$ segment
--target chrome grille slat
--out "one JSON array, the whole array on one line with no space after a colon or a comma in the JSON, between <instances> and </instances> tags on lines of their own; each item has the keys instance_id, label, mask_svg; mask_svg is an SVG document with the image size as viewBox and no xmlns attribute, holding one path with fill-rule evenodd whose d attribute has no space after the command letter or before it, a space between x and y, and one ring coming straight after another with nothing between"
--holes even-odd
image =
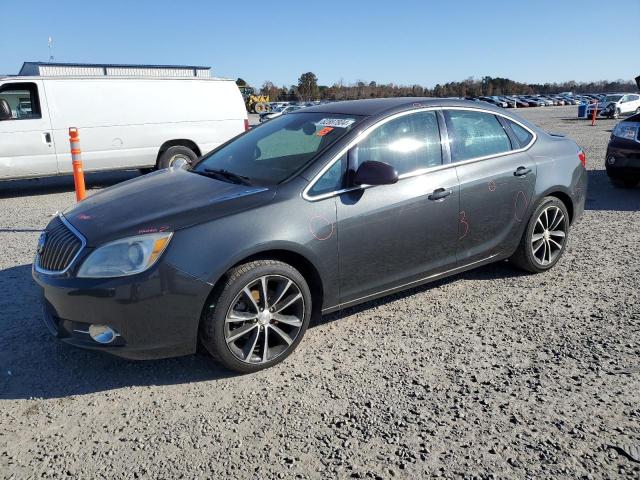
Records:
<instances>
[{"instance_id":1,"label":"chrome grille slat","mask_svg":"<svg viewBox=\"0 0 640 480\"><path fill-rule=\"evenodd\" d=\"M41 272L46 273L61 273L67 270L84 246L86 242L79 232L61 216L54 218L46 230L46 238L42 252L36 257L36 269Z\"/></svg>"}]
</instances>

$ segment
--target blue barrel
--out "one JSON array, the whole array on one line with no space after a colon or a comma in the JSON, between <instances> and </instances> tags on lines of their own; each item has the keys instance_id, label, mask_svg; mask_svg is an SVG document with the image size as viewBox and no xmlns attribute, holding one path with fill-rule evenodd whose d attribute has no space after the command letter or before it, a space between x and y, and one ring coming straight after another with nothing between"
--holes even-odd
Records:
<instances>
[{"instance_id":1,"label":"blue barrel","mask_svg":"<svg viewBox=\"0 0 640 480\"><path fill-rule=\"evenodd\" d=\"M586 118L587 104L585 103L581 103L578 107L578 117L581 118Z\"/></svg>"}]
</instances>

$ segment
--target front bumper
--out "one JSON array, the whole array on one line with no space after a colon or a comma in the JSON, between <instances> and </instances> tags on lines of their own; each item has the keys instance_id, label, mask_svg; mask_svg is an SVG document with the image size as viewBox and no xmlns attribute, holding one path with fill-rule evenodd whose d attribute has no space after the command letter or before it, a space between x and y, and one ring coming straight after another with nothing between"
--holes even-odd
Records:
<instances>
[{"instance_id":1,"label":"front bumper","mask_svg":"<svg viewBox=\"0 0 640 480\"><path fill-rule=\"evenodd\" d=\"M148 272L128 277L110 279L66 278L49 275L32 270L33 278L42 287L44 327L61 340L78 347L103 351L128 359L151 359L172 357L194 353L196 349L198 327L202 309L211 290L211 286L162 261ZM90 324L104 324L114 329L119 335L112 343L105 345L94 341L88 333Z\"/></svg>"},{"instance_id":2,"label":"front bumper","mask_svg":"<svg viewBox=\"0 0 640 480\"><path fill-rule=\"evenodd\" d=\"M605 159L605 166L607 173L610 177L623 178L627 176L636 176L640 175L640 142L628 140L612 140L609 144ZM612 164L610 158L614 159Z\"/></svg>"}]
</instances>

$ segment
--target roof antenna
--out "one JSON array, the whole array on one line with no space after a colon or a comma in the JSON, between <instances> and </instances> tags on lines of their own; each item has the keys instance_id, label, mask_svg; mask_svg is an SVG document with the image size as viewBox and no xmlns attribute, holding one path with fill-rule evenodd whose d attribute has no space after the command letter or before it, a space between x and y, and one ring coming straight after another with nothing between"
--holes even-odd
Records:
<instances>
[{"instance_id":1,"label":"roof antenna","mask_svg":"<svg viewBox=\"0 0 640 480\"><path fill-rule=\"evenodd\" d=\"M54 58L53 53L52 47L53 49L53 40L51 36L49 36L48 39L48 46L50 55L49 56L49 63L53 62Z\"/></svg>"}]
</instances>

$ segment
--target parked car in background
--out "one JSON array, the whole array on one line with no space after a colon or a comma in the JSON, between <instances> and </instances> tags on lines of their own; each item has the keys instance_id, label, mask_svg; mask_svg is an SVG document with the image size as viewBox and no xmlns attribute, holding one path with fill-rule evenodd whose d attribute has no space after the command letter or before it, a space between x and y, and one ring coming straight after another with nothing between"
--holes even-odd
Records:
<instances>
[{"instance_id":1,"label":"parked car in background","mask_svg":"<svg viewBox=\"0 0 640 480\"><path fill-rule=\"evenodd\" d=\"M507 108L507 103L503 101L497 99L493 97L485 96L481 96L477 98L481 101L483 101L503 108Z\"/></svg>"},{"instance_id":2,"label":"parked car in background","mask_svg":"<svg viewBox=\"0 0 640 480\"><path fill-rule=\"evenodd\" d=\"M546 102L544 102L540 99L536 97L528 96L526 96L520 97L529 104L529 106L537 107L546 106Z\"/></svg>"},{"instance_id":3,"label":"parked car in background","mask_svg":"<svg viewBox=\"0 0 640 480\"><path fill-rule=\"evenodd\" d=\"M596 115L612 118L619 118L620 115L640 113L640 94L608 94L596 104L592 104L587 107L587 117L591 117L594 109L597 109Z\"/></svg>"},{"instance_id":4,"label":"parked car in background","mask_svg":"<svg viewBox=\"0 0 640 480\"><path fill-rule=\"evenodd\" d=\"M282 107L270 112L265 112L261 114L260 113L259 122L262 123L285 114L287 114L305 107L297 105L287 105L289 106Z\"/></svg>"},{"instance_id":5,"label":"parked car in background","mask_svg":"<svg viewBox=\"0 0 640 480\"><path fill-rule=\"evenodd\" d=\"M614 185L620 187L630 188L636 186L640 181L640 112L625 119L616 125L613 130L607 147L605 167L608 175Z\"/></svg>"},{"instance_id":6,"label":"parked car in background","mask_svg":"<svg viewBox=\"0 0 640 480\"><path fill-rule=\"evenodd\" d=\"M119 169L180 167L194 163L200 156L249 128L247 114L242 97L234 81L208 77L210 69L202 67L156 67L128 65L99 65L35 63L25 63L19 76L0 77L0 179L30 178L72 173L68 127L77 127L80 132L84 171L89 172Z\"/></svg>"},{"instance_id":7,"label":"parked car in background","mask_svg":"<svg viewBox=\"0 0 640 480\"><path fill-rule=\"evenodd\" d=\"M507 98L509 98L514 102L515 102L517 108L524 108L529 107L529 106L528 102L525 101L517 96L511 96Z\"/></svg>"},{"instance_id":8,"label":"parked car in background","mask_svg":"<svg viewBox=\"0 0 640 480\"><path fill-rule=\"evenodd\" d=\"M295 111L249 131L205 156L189 170L167 169L102 190L51 221L39 241L32 275L43 290L44 324L63 341L73 345L136 359L167 357L194 353L199 339L206 350L230 369L247 373L273 366L291 354L300 342L312 318L500 260L533 273L548 271L558 263L566 248L570 228L583 214L587 183L584 152L570 139L549 134L523 119L487 103L425 98L389 98L339 102Z\"/></svg>"}]
</instances>

